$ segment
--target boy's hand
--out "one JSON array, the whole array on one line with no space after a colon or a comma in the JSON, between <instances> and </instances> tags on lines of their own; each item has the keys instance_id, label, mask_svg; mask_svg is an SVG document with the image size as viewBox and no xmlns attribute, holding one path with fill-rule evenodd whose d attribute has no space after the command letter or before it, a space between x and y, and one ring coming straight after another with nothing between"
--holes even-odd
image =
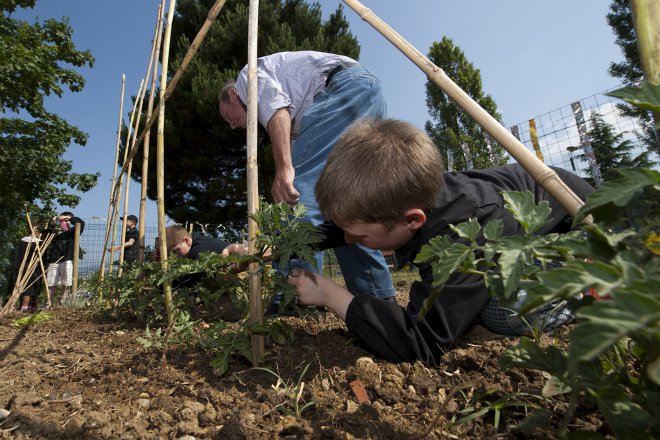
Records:
<instances>
[{"instance_id":1,"label":"boy's hand","mask_svg":"<svg viewBox=\"0 0 660 440\"><path fill-rule=\"evenodd\" d=\"M232 243L225 247L222 252L222 256L227 257L230 255L237 255L242 256L248 254L248 246L245 244L236 243Z\"/></svg>"},{"instance_id":2,"label":"boy's hand","mask_svg":"<svg viewBox=\"0 0 660 440\"><path fill-rule=\"evenodd\" d=\"M300 304L326 307L333 311L344 321L348 306L353 299L353 295L345 289L335 283L330 279L318 274L299 269L293 269L288 280L288 284L294 286L297 291Z\"/></svg>"}]
</instances>

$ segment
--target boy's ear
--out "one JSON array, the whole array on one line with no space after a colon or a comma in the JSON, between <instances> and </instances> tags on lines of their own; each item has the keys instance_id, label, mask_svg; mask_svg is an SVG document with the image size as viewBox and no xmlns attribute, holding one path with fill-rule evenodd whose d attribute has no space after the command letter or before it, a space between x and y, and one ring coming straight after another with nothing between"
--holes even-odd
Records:
<instances>
[{"instance_id":1,"label":"boy's ear","mask_svg":"<svg viewBox=\"0 0 660 440\"><path fill-rule=\"evenodd\" d=\"M408 229L412 230L416 230L422 227L426 221L426 215L423 210L415 208L407 210L404 214L404 220L406 225Z\"/></svg>"}]
</instances>

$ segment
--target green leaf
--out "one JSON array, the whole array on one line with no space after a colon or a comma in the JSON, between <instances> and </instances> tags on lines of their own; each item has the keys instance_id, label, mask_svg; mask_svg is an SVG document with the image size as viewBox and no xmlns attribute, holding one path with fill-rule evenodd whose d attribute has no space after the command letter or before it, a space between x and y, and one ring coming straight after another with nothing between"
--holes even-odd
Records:
<instances>
[{"instance_id":1,"label":"green leaf","mask_svg":"<svg viewBox=\"0 0 660 440\"><path fill-rule=\"evenodd\" d=\"M468 240L473 243L475 242L479 232L480 228L479 222L474 218L470 218L467 222L463 222L455 226L450 224L450 228L460 237Z\"/></svg>"},{"instance_id":2,"label":"green leaf","mask_svg":"<svg viewBox=\"0 0 660 440\"><path fill-rule=\"evenodd\" d=\"M605 181L598 190L588 195L584 206L579 210L574 219L574 225L577 224L589 214L593 214L597 222L609 219L615 219L620 216L620 212L617 208L626 207L641 194L644 189L648 187L660 185L660 172L654 170L639 168L634 169L618 169L620 176L612 180Z\"/></svg>"},{"instance_id":3,"label":"green leaf","mask_svg":"<svg viewBox=\"0 0 660 440\"><path fill-rule=\"evenodd\" d=\"M522 192L512 191L502 192L505 203L505 207L523 227L527 234L532 234L543 226L548 223L548 219L551 209L547 201L542 201L538 204L535 204L533 194L528 191Z\"/></svg>"},{"instance_id":4,"label":"green leaf","mask_svg":"<svg viewBox=\"0 0 660 440\"><path fill-rule=\"evenodd\" d=\"M498 262L502 279L503 290L503 294L506 300L509 300L518 290L521 278L524 272L525 264L529 259L528 255L529 251L527 247L525 238L521 236L512 236L503 238L501 252Z\"/></svg>"},{"instance_id":5,"label":"green leaf","mask_svg":"<svg viewBox=\"0 0 660 440\"><path fill-rule=\"evenodd\" d=\"M500 366L505 369L516 367L535 369L548 372L556 376L561 377L566 374L568 364L566 354L564 351L554 346L550 346L545 350L538 345L538 343L526 337L521 337L518 345L508 348L499 360Z\"/></svg>"},{"instance_id":6,"label":"green leaf","mask_svg":"<svg viewBox=\"0 0 660 440\"><path fill-rule=\"evenodd\" d=\"M432 266L433 276L432 290L430 295L424 301L420 310L419 319L422 319L431 308L441 293L444 285L451 275L460 268L463 264L472 254L472 248L459 243L453 243L450 247L441 252L438 258ZM432 251L427 250L427 255ZM425 245L422 250L427 246Z\"/></svg>"},{"instance_id":7,"label":"green leaf","mask_svg":"<svg viewBox=\"0 0 660 440\"><path fill-rule=\"evenodd\" d=\"M647 365L647 375L655 384L660 385L660 356L656 356L654 360Z\"/></svg>"},{"instance_id":8,"label":"green leaf","mask_svg":"<svg viewBox=\"0 0 660 440\"><path fill-rule=\"evenodd\" d=\"M592 393L596 400L599 409L614 432L615 436L620 439L641 440L651 440L652 437L647 433L647 429L652 422L652 416L637 404L632 401L624 391L618 388L610 387L609 388L598 390Z\"/></svg>"},{"instance_id":9,"label":"green leaf","mask_svg":"<svg viewBox=\"0 0 660 440\"><path fill-rule=\"evenodd\" d=\"M540 409L534 411L528 416L518 423L512 429L516 431L525 431L532 430L536 428L541 428L546 429L549 425L552 414L548 411L544 409Z\"/></svg>"},{"instance_id":10,"label":"green leaf","mask_svg":"<svg viewBox=\"0 0 660 440\"><path fill-rule=\"evenodd\" d=\"M568 393L572 390L571 386L561 379L553 375L546 382L542 390L542 395L545 397L550 397L554 396Z\"/></svg>"},{"instance_id":11,"label":"green leaf","mask_svg":"<svg viewBox=\"0 0 660 440\"><path fill-rule=\"evenodd\" d=\"M642 82L640 86L627 86L605 94L606 95L622 99L631 104L643 109L655 112L660 112L660 85L655 85L646 80Z\"/></svg>"},{"instance_id":12,"label":"green leaf","mask_svg":"<svg viewBox=\"0 0 660 440\"><path fill-rule=\"evenodd\" d=\"M624 295L621 291L610 300L596 302L589 306L578 309L577 318L584 321L570 335L571 344L569 350L571 365L592 359L599 355L612 346L620 339L644 328L653 322L660 320L660 297L648 295L627 291Z\"/></svg>"},{"instance_id":13,"label":"green leaf","mask_svg":"<svg viewBox=\"0 0 660 440\"><path fill-rule=\"evenodd\" d=\"M503 229L503 222L500 218L489 222L484 228L484 237L488 240L492 241L497 240L501 236Z\"/></svg>"}]
</instances>

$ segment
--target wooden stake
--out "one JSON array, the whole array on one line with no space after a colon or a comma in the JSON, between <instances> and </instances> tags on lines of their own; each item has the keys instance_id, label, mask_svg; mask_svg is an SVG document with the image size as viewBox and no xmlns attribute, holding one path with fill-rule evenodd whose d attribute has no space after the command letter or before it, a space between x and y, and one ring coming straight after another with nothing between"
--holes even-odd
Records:
<instances>
[{"instance_id":1,"label":"wooden stake","mask_svg":"<svg viewBox=\"0 0 660 440\"><path fill-rule=\"evenodd\" d=\"M73 263L72 286L70 294L71 294L75 305L75 301L77 293L78 283L80 247L80 223L76 223L74 230L74 246Z\"/></svg>"},{"instance_id":2,"label":"wooden stake","mask_svg":"<svg viewBox=\"0 0 660 440\"><path fill-rule=\"evenodd\" d=\"M117 171L117 163L119 155L120 141L123 112L125 85L125 74L122 74L122 83L120 105L116 144L116 150L115 159L113 165L114 170L112 179L109 204L108 209L105 237L103 247L103 253L101 259L101 263L99 271L99 282L104 281L105 265L106 251L108 244L109 237L112 220L112 209L114 204L113 199L115 195L115 191Z\"/></svg>"},{"instance_id":3,"label":"wooden stake","mask_svg":"<svg viewBox=\"0 0 660 440\"><path fill-rule=\"evenodd\" d=\"M147 193L148 171L150 140L150 131L147 131L144 138L143 149L142 174L142 179L140 201L138 240L138 260L140 263L144 262L145 240L146 203ZM156 81L158 73L158 61L160 52L162 32L163 27L162 24L164 13L164 0L159 3L157 19L156 34L154 37L154 48L152 52L152 68L149 98L147 109L146 120L150 119L152 115L155 95ZM147 79L151 76L147 73ZM140 279L143 275L141 270Z\"/></svg>"},{"instance_id":4,"label":"wooden stake","mask_svg":"<svg viewBox=\"0 0 660 440\"><path fill-rule=\"evenodd\" d=\"M259 0L250 0L248 36L248 75L247 88L248 93L247 106L247 180L248 216L256 213L259 208L257 149L257 126L258 122L257 111L258 102L257 87L257 48ZM249 282L250 324L263 324L263 309L261 287L261 273L259 263L249 263ZM256 366L263 362L264 354L264 339L263 335L252 334L251 338L253 362ZM255 238L258 231L258 227L255 221L248 217L248 249L250 254L256 254Z\"/></svg>"},{"instance_id":5,"label":"wooden stake","mask_svg":"<svg viewBox=\"0 0 660 440\"><path fill-rule=\"evenodd\" d=\"M554 171L538 159L505 128L450 79L442 70L416 49L384 22L358 1L354 0L342 0L350 7L365 21L371 25L412 61L436 84L512 155L530 174L536 181L553 196L570 215L574 216L583 204L582 200L562 181ZM591 225L592 220L590 216L582 221Z\"/></svg>"},{"instance_id":6,"label":"wooden stake","mask_svg":"<svg viewBox=\"0 0 660 440\"><path fill-rule=\"evenodd\" d=\"M157 200L160 255L161 268L164 273L168 270L168 257L165 228L164 185L164 148L165 101L164 96L167 83L167 76L169 57L169 50L171 35L171 30L176 0L170 0L162 51L161 72L159 96L158 128L157 135ZM168 323L167 340L174 322L171 286L171 281L168 280L163 283L164 297L165 304Z\"/></svg>"}]
</instances>

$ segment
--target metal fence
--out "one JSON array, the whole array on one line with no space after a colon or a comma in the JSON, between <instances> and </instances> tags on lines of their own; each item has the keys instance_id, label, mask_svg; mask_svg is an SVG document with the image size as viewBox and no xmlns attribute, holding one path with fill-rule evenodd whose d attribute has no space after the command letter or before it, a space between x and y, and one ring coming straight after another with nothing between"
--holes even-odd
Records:
<instances>
[{"instance_id":1,"label":"metal fence","mask_svg":"<svg viewBox=\"0 0 660 440\"><path fill-rule=\"evenodd\" d=\"M96 218L84 219L86 223L84 230L80 237L80 246L85 251L83 259L79 260L79 278L88 278L100 270L100 266L104 250L104 244L107 221ZM240 234L240 228L229 228L218 225L201 224L195 223L183 225L195 233L202 233L214 236L229 241L235 241L236 233ZM342 273L332 250L327 250L325 256L323 273L339 283L343 283ZM145 256L152 255L158 231L157 225L145 225ZM408 280L413 281L418 278L416 271L405 270L399 271L395 270L393 258L389 256L386 259L395 280ZM119 251L113 253L113 259L109 258L109 252L106 256L105 263L105 273L109 272L110 265L117 262L119 258ZM115 235L115 244L121 243L121 224L118 225Z\"/></svg>"},{"instance_id":2,"label":"metal fence","mask_svg":"<svg viewBox=\"0 0 660 440\"><path fill-rule=\"evenodd\" d=\"M643 128L637 119L622 115L616 105L624 102L619 99L605 95L614 88L576 101L549 112L510 127L511 133L548 165L554 165L573 172L583 177L588 177L584 171L587 167L595 167L597 175L597 164L593 155L587 131L591 128L591 116L595 113L599 113L605 122L612 126L615 132L623 135L622 141L629 140L635 147L632 154L637 155L645 151L643 140ZM583 152L590 159L589 162L580 161L577 156Z\"/></svg>"}]
</instances>

